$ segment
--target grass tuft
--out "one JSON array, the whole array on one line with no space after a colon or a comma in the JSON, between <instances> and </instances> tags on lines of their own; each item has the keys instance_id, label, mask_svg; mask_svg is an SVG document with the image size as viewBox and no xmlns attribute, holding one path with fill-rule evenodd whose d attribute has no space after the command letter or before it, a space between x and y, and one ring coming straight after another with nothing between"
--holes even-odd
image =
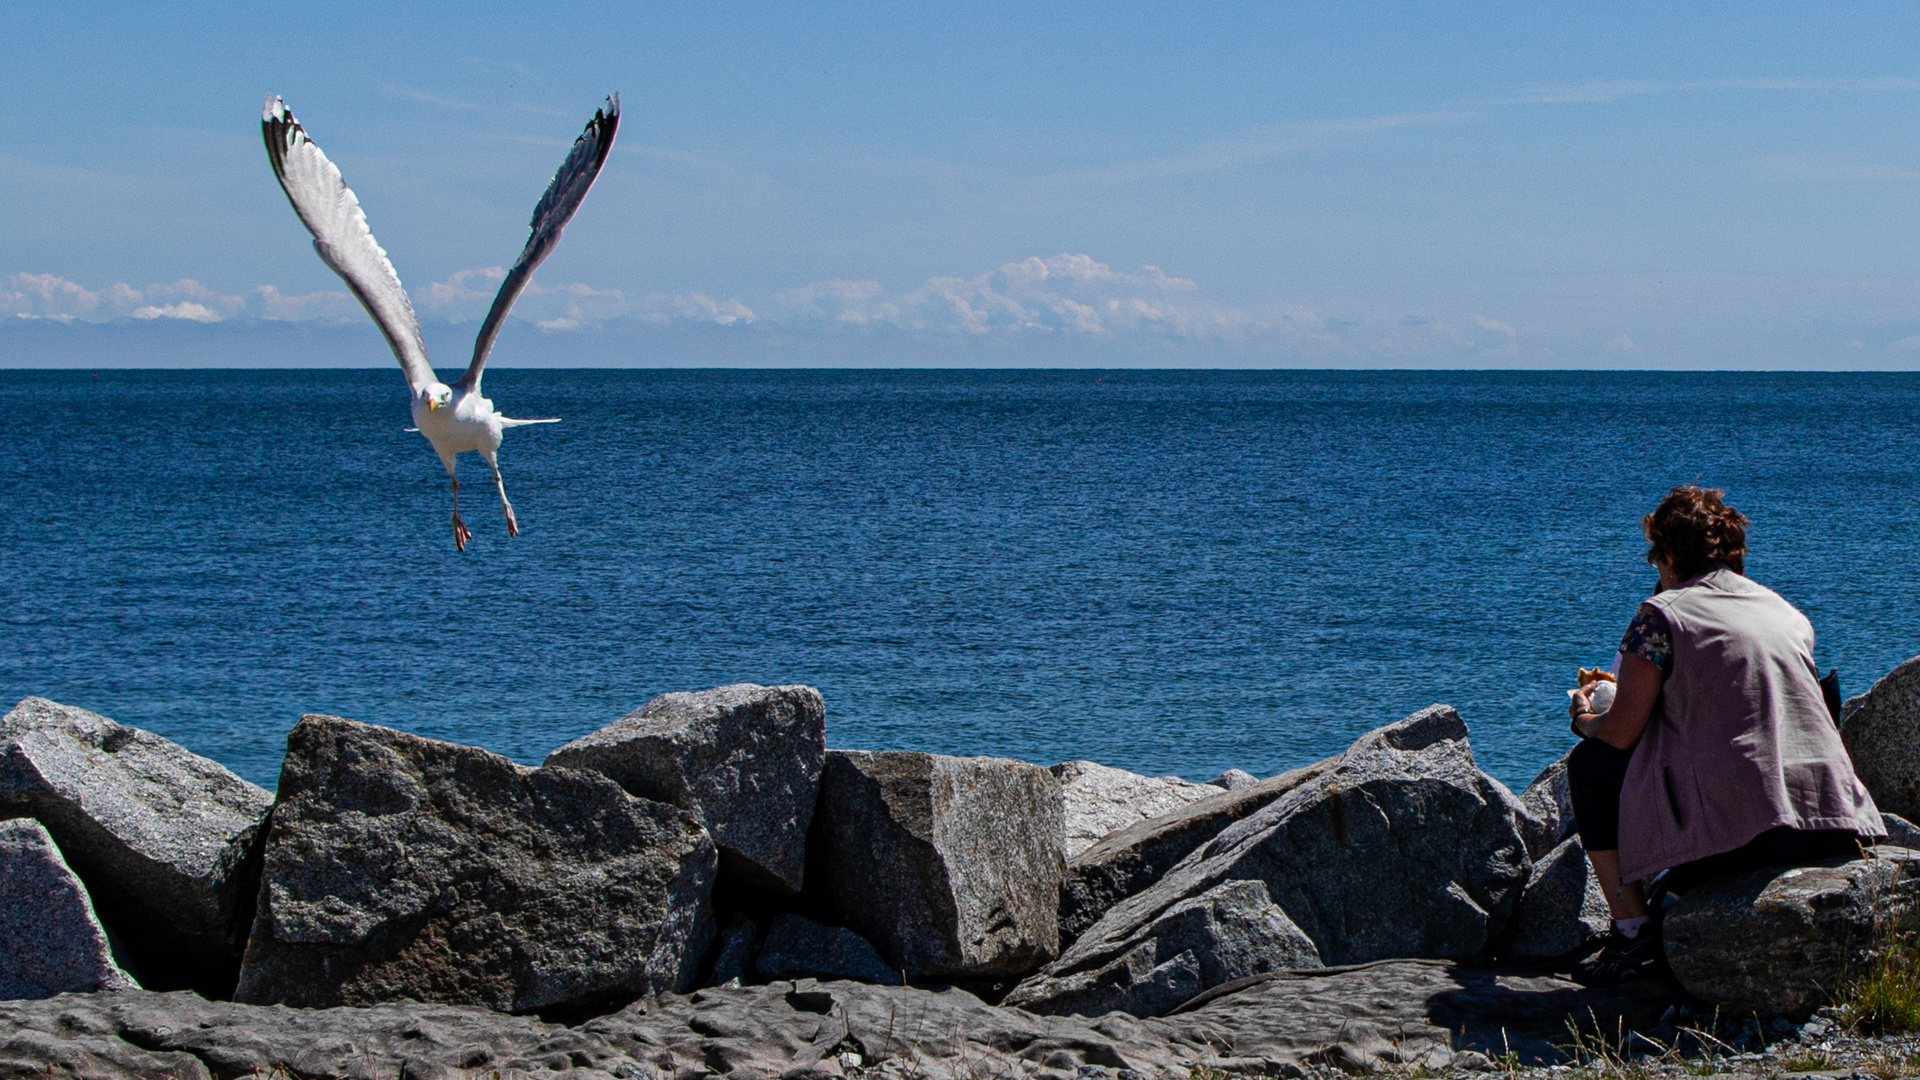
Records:
<instances>
[{"instance_id":1,"label":"grass tuft","mask_svg":"<svg viewBox=\"0 0 1920 1080\"><path fill-rule=\"evenodd\" d=\"M1920 1029L1920 932L1916 931L1914 918L1908 917L1899 929L1886 932L1870 961L1841 982L1834 996L1834 1002L1853 1030L1879 1034Z\"/></svg>"}]
</instances>

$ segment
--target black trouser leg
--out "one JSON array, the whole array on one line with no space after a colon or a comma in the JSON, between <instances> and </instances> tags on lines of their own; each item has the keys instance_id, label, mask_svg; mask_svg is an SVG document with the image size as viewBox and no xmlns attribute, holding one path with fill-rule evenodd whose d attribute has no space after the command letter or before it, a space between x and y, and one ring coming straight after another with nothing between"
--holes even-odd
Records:
<instances>
[{"instance_id":1,"label":"black trouser leg","mask_svg":"<svg viewBox=\"0 0 1920 1080\"><path fill-rule=\"evenodd\" d=\"M1586 851L1616 851L1619 843L1619 805L1625 776L1633 751L1618 749L1596 738L1585 738L1568 754L1568 778L1576 828Z\"/></svg>"}]
</instances>

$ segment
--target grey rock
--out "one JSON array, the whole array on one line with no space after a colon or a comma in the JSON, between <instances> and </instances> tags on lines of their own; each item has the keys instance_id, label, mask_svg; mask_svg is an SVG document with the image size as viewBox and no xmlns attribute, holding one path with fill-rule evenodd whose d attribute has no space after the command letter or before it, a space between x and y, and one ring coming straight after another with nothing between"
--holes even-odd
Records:
<instances>
[{"instance_id":1,"label":"grey rock","mask_svg":"<svg viewBox=\"0 0 1920 1080\"><path fill-rule=\"evenodd\" d=\"M1847 708L1840 734L1857 772L1881 812L1896 814L1911 821L1920 820L1920 656L1899 665Z\"/></svg>"},{"instance_id":2,"label":"grey rock","mask_svg":"<svg viewBox=\"0 0 1920 1080\"><path fill-rule=\"evenodd\" d=\"M790 912L775 916L756 960L756 967L762 977L791 979L801 977L833 979L854 979L886 985L901 985L900 972L890 968L868 941L847 928L824 926Z\"/></svg>"},{"instance_id":3,"label":"grey rock","mask_svg":"<svg viewBox=\"0 0 1920 1080\"><path fill-rule=\"evenodd\" d=\"M803 885L806 837L815 806L825 751L825 706L819 691L799 684L770 687L741 683L698 692L662 694L615 723L556 749L543 764L596 770L612 778L633 795L681 807L702 819L718 846L723 868L752 885L784 894L796 893Z\"/></svg>"},{"instance_id":4,"label":"grey rock","mask_svg":"<svg viewBox=\"0 0 1920 1080\"><path fill-rule=\"evenodd\" d=\"M0 998L44 998L58 993L137 989L137 984L113 961L106 937L82 883L67 865L53 839L39 823L31 819L0 820Z\"/></svg>"},{"instance_id":5,"label":"grey rock","mask_svg":"<svg viewBox=\"0 0 1920 1080\"><path fill-rule=\"evenodd\" d=\"M1210 781L1209 785L1219 787L1226 790L1239 790L1259 783L1259 778L1244 770L1236 768L1229 768Z\"/></svg>"},{"instance_id":6,"label":"grey rock","mask_svg":"<svg viewBox=\"0 0 1920 1080\"><path fill-rule=\"evenodd\" d=\"M720 933L713 969L707 985L754 982L758 975L753 959L759 948L760 936L757 925L750 919L737 914Z\"/></svg>"},{"instance_id":7,"label":"grey rock","mask_svg":"<svg viewBox=\"0 0 1920 1080\"><path fill-rule=\"evenodd\" d=\"M828 753L809 851L809 895L826 919L851 928L875 945L893 970L905 970L909 978L999 976L1024 973L1058 954L1057 906L1062 867L1063 812L1059 785L1047 769L1008 759L952 757L915 752L835 751Z\"/></svg>"},{"instance_id":8,"label":"grey rock","mask_svg":"<svg viewBox=\"0 0 1920 1080\"><path fill-rule=\"evenodd\" d=\"M1572 835L1575 827L1569 782L1567 776L1567 757L1564 755L1543 770L1518 797L1523 812L1517 823L1531 859L1539 859Z\"/></svg>"},{"instance_id":9,"label":"grey rock","mask_svg":"<svg viewBox=\"0 0 1920 1080\"><path fill-rule=\"evenodd\" d=\"M1912 912L1920 892L1920 852L1885 846L1866 859L1789 869L1766 869L1719 879L1693 889L1667 910L1663 926L1668 964L1681 985L1697 999L1733 1014L1783 1015L1802 1020L1822 1004L1844 973L1867 961L1886 940L1885 931Z\"/></svg>"},{"instance_id":10,"label":"grey rock","mask_svg":"<svg viewBox=\"0 0 1920 1080\"><path fill-rule=\"evenodd\" d=\"M259 908L236 993L237 1000L314 1007L412 998L517 1011L591 1005L609 998L691 987L714 932L707 898L716 872L716 851L700 822L677 807L632 797L599 773L555 767L527 768L481 749L431 740L338 717L308 715L290 733L266 850Z\"/></svg>"},{"instance_id":11,"label":"grey rock","mask_svg":"<svg viewBox=\"0 0 1920 1080\"><path fill-rule=\"evenodd\" d=\"M1464 723L1450 706L1436 705L1364 736L1334 763L1195 850L1152 886L1116 904L1035 980L1067 974L1130 949L1148 927L1175 906L1232 879L1264 881L1272 898L1316 946L1327 964L1350 964L1397 957L1457 957L1477 955L1503 930L1531 868L1516 827L1517 799L1474 764Z\"/></svg>"},{"instance_id":12,"label":"grey rock","mask_svg":"<svg viewBox=\"0 0 1920 1080\"><path fill-rule=\"evenodd\" d=\"M1617 1038L1619 1030L1644 1030L1679 999L1663 980L1639 981L1608 990L1588 990L1557 979L1432 961L1393 961L1353 968L1259 976L1217 988L1168 1018L1045 1016L987 1004L967 992L806 980L647 998L572 1028L477 1008L404 1002L357 1008L289 1009L207 1001L191 994L119 993L0 1003L0 1075L66 1074L100 1078L242 1076L436 1077L553 1075L631 1080L724 1076L735 1080L837 1076L843 1055L858 1055L863 1075L886 1080L973 1080L982 1076L1072 1077L1091 1065L1121 1080L1184 1080L1197 1067L1282 1076L1342 1067L1357 1072L1470 1065L1512 1051L1522 1063L1564 1061L1569 1016Z\"/></svg>"},{"instance_id":13,"label":"grey rock","mask_svg":"<svg viewBox=\"0 0 1920 1080\"><path fill-rule=\"evenodd\" d=\"M333 1077L358 1079L550 1076L567 1069L578 1080L610 1075L624 1065L640 1066L651 1059L628 1054L597 1034L480 1008L404 1002L358 1008L296 1009L208 1001L194 994L132 991L108 995L68 996L37 1002L0 1003L0 1076L48 1071L90 1078Z\"/></svg>"},{"instance_id":14,"label":"grey rock","mask_svg":"<svg viewBox=\"0 0 1920 1080\"><path fill-rule=\"evenodd\" d=\"M1069 860L1109 834L1140 821L1164 815L1201 798L1219 794L1223 788L1189 782L1178 777L1149 777L1083 759L1055 764L1050 770L1061 785L1065 819L1065 857Z\"/></svg>"},{"instance_id":15,"label":"grey rock","mask_svg":"<svg viewBox=\"0 0 1920 1080\"><path fill-rule=\"evenodd\" d=\"M1170 869L1235 822L1243 819L1334 766L1334 758L1240 788L1201 798L1174 811L1135 824L1108 835L1074 857L1066 867L1059 904L1062 945L1069 945L1097 921L1115 904L1154 884Z\"/></svg>"},{"instance_id":16,"label":"grey rock","mask_svg":"<svg viewBox=\"0 0 1920 1080\"><path fill-rule=\"evenodd\" d=\"M273 796L217 764L159 736L84 710L29 696L0 720L0 817L34 817L43 824L88 889L100 919L115 938L121 960L144 986L162 990L191 988L216 997L231 993L252 911L261 823Z\"/></svg>"},{"instance_id":17,"label":"grey rock","mask_svg":"<svg viewBox=\"0 0 1920 1080\"><path fill-rule=\"evenodd\" d=\"M1880 843L1888 846L1912 849L1920 849L1920 827L1900 816L1884 812L1880 815L1887 835Z\"/></svg>"},{"instance_id":18,"label":"grey rock","mask_svg":"<svg viewBox=\"0 0 1920 1080\"><path fill-rule=\"evenodd\" d=\"M1560 979L1478 965L1427 960L1400 960L1350 967L1277 973L1211 990L1165 1019L1139 1021L1141 1029L1163 1034L1178 1047L1193 1047L1207 1039L1215 1060L1200 1062L1224 1070L1294 1076L1301 1065L1314 1072L1380 1073L1409 1068L1465 1068L1510 1054L1522 1065L1567 1062L1570 1024L1577 1024L1586 1036L1620 1037L1624 1031L1646 1030L1683 997L1661 980L1642 980L1607 989L1586 989ZM1244 1063L1236 1070L1225 1068L1225 1062Z\"/></svg>"},{"instance_id":19,"label":"grey rock","mask_svg":"<svg viewBox=\"0 0 1920 1080\"><path fill-rule=\"evenodd\" d=\"M1612 920L1602 889L1589 864L1579 837L1570 836L1536 862L1498 950L1501 956L1520 958L1547 958L1565 956L1606 934Z\"/></svg>"},{"instance_id":20,"label":"grey rock","mask_svg":"<svg viewBox=\"0 0 1920 1080\"><path fill-rule=\"evenodd\" d=\"M1229 881L1174 906L1113 955L1089 955L1072 971L1061 970L1021 983L1003 1003L1041 1013L1099 1015L1118 1010L1139 1017L1162 1016L1203 991L1240 978L1276 971L1322 967L1316 947L1271 900L1265 885L1257 881Z\"/></svg>"}]
</instances>

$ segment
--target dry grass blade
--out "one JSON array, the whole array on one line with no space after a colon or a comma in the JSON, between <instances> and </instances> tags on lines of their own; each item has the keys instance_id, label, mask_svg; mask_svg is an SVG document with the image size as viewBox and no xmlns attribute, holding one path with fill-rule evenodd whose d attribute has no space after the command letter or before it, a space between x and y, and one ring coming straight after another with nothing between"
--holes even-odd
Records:
<instances>
[{"instance_id":1,"label":"dry grass blade","mask_svg":"<svg viewBox=\"0 0 1920 1080\"><path fill-rule=\"evenodd\" d=\"M1920 1029L1920 933L1916 933L1909 918L1907 927L1887 932L1874 950L1872 958L1856 973L1843 980L1833 1001L1853 1029L1879 1034Z\"/></svg>"}]
</instances>

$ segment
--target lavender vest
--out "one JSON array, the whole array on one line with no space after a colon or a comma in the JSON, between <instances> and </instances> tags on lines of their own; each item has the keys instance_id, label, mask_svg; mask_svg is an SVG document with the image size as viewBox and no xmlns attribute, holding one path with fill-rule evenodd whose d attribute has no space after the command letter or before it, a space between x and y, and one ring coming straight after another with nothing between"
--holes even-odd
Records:
<instances>
[{"instance_id":1,"label":"lavender vest","mask_svg":"<svg viewBox=\"0 0 1920 1080\"><path fill-rule=\"evenodd\" d=\"M1688 581L1647 601L1666 616L1673 633L1673 664L1659 703L1631 758L1620 797L1620 850L1623 877L1630 880L1687 862L1739 848L1765 830L1784 825L1799 829L1847 829L1871 836L1885 835L1876 805L1857 776L1823 700L1813 653L1814 634L1808 619L1778 594L1724 567Z\"/></svg>"}]
</instances>

